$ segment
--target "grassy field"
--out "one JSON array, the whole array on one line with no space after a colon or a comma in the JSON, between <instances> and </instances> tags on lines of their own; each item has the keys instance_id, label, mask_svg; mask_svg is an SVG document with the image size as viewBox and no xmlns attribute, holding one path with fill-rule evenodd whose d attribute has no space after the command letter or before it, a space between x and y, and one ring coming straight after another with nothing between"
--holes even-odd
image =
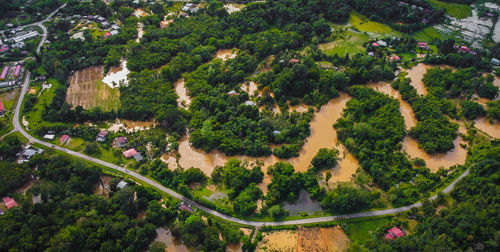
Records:
<instances>
[{"instance_id":1,"label":"grassy field","mask_svg":"<svg viewBox=\"0 0 500 252\"><path fill-rule=\"evenodd\" d=\"M472 15L472 10L471 6L462 4L451 3L443 2L436 0L427 0L431 5L433 7L437 9L446 9L447 14L458 19L462 19L468 17Z\"/></svg>"},{"instance_id":2,"label":"grassy field","mask_svg":"<svg viewBox=\"0 0 500 252\"><path fill-rule=\"evenodd\" d=\"M44 126L63 125L62 123L57 123L47 122L42 120L42 113L44 112L44 108L45 104L49 105L52 101L55 94L55 90L62 85L56 80L52 78L47 79L47 83L52 85L50 89L46 89L39 93L38 102L34 106L30 112L24 113L25 119L29 122L28 128L32 131L37 128Z\"/></svg>"},{"instance_id":3,"label":"grassy field","mask_svg":"<svg viewBox=\"0 0 500 252\"><path fill-rule=\"evenodd\" d=\"M371 233L375 231L379 227L391 222L392 218L390 215L386 217L376 218L372 219L368 219L354 220L346 224L347 225L346 232L349 238L353 243L358 244L364 244L367 240L371 238Z\"/></svg>"},{"instance_id":4,"label":"grassy field","mask_svg":"<svg viewBox=\"0 0 500 252\"><path fill-rule=\"evenodd\" d=\"M419 41L426 41L430 42L434 40L435 39L441 39L445 38L444 34L443 34L438 30L435 28L431 26L429 26L413 34L414 38L418 40Z\"/></svg>"},{"instance_id":5,"label":"grassy field","mask_svg":"<svg viewBox=\"0 0 500 252\"><path fill-rule=\"evenodd\" d=\"M95 103L100 105L101 108L105 111L118 110L120 107L120 95L119 88L111 88L106 84L100 80L96 80L96 90Z\"/></svg>"},{"instance_id":6,"label":"grassy field","mask_svg":"<svg viewBox=\"0 0 500 252\"><path fill-rule=\"evenodd\" d=\"M323 50L327 55L331 55L338 54L339 56L343 56L347 53L351 54L360 53L365 51L363 44L369 40L369 36L360 32L348 31L344 31L342 36L334 40L334 41L322 44L319 45L319 49Z\"/></svg>"},{"instance_id":7,"label":"grassy field","mask_svg":"<svg viewBox=\"0 0 500 252\"><path fill-rule=\"evenodd\" d=\"M361 32L365 32L371 35L371 36L380 37L391 35L395 36L402 35L398 32L393 30L390 26L377 22L371 21L365 16L355 11L353 11L350 16L348 20L348 24L354 27Z\"/></svg>"}]
</instances>

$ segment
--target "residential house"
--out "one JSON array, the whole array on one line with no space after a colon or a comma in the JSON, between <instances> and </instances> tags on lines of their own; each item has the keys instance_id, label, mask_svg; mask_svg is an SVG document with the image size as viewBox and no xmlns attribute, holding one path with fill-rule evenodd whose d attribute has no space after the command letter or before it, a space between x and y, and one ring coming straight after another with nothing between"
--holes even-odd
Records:
<instances>
[{"instance_id":1,"label":"residential house","mask_svg":"<svg viewBox=\"0 0 500 252\"><path fill-rule=\"evenodd\" d=\"M70 138L69 136L65 134L66 135L62 135L59 140L60 140L60 144L64 144L68 142Z\"/></svg>"},{"instance_id":2,"label":"residential house","mask_svg":"<svg viewBox=\"0 0 500 252\"><path fill-rule=\"evenodd\" d=\"M129 149L123 152L124 157L128 159L129 158L133 157L136 153L139 153L134 149L136 148L132 148L130 149Z\"/></svg>"},{"instance_id":3,"label":"residential house","mask_svg":"<svg viewBox=\"0 0 500 252\"><path fill-rule=\"evenodd\" d=\"M289 64L290 63L294 64L300 62L298 61L300 60L293 58L289 60Z\"/></svg>"},{"instance_id":4,"label":"residential house","mask_svg":"<svg viewBox=\"0 0 500 252\"><path fill-rule=\"evenodd\" d=\"M393 239L404 236L405 235L403 231L397 227L392 227L394 228L389 229L387 234L385 236L386 239Z\"/></svg>"},{"instance_id":5,"label":"residential house","mask_svg":"<svg viewBox=\"0 0 500 252\"><path fill-rule=\"evenodd\" d=\"M459 49L460 52L466 53L470 53L471 49L465 46L460 46Z\"/></svg>"},{"instance_id":6,"label":"residential house","mask_svg":"<svg viewBox=\"0 0 500 252\"><path fill-rule=\"evenodd\" d=\"M18 77L20 73L22 68L21 65L16 65L15 69L14 70L13 76L16 77Z\"/></svg>"},{"instance_id":7,"label":"residential house","mask_svg":"<svg viewBox=\"0 0 500 252\"><path fill-rule=\"evenodd\" d=\"M16 43L15 43L11 45L13 49L14 48L23 48L25 47L25 43L23 42L18 42Z\"/></svg>"},{"instance_id":8,"label":"residential house","mask_svg":"<svg viewBox=\"0 0 500 252\"><path fill-rule=\"evenodd\" d=\"M128 139L127 138L122 136L123 137L119 137L115 138L114 142L114 146L120 148L121 148L127 145L128 141Z\"/></svg>"},{"instance_id":9,"label":"residential house","mask_svg":"<svg viewBox=\"0 0 500 252\"><path fill-rule=\"evenodd\" d=\"M9 48L7 44L3 44L0 49L0 53L4 53L4 52L8 51Z\"/></svg>"},{"instance_id":10,"label":"residential house","mask_svg":"<svg viewBox=\"0 0 500 252\"><path fill-rule=\"evenodd\" d=\"M426 49L427 48L427 44L424 42L419 42L417 43L419 48Z\"/></svg>"},{"instance_id":11,"label":"residential house","mask_svg":"<svg viewBox=\"0 0 500 252\"><path fill-rule=\"evenodd\" d=\"M381 46L377 43L375 42L374 41L371 45L375 47Z\"/></svg>"},{"instance_id":12,"label":"residential house","mask_svg":"<svg viewBox=\"0 0 500 252\"><path fill-rule=\"evenodd\" d=\"M246 101L245 100L244 105L249 106L253 106L251 107L256 106L256 103L252 101L248 101L250 100Z\"/></svg>"},{"instance_id":13,"label":"residential house","mask_svg":"<svg viewBox=\"0 0 500 252\"><path fill-rule=\"evenodd\" d=\"M36 154L37 154L37 151L33 149L27 149L22 152L22 157L23 157L29 160L32 157Z\"/></svg>"},{"instance_id":14,"label":"residential house","mask_svg":"<svg viewBox=\"0 0 500 252\"><path fill-rule=\"evenodd\" d=\"M106 38L106 39L112 36L113 35L109 32L107 32L104 34L104 38Z\"/></svg>"},{"instance_id":15,"label":"residential house","mask_svg":"<svg viewBox=\"0 0 500 252\"><path fill-rule=\"evenodd\" d=\"M387 45L387 43L385 41L381 40L377 41L376 43L383 47L386 47Z\"/></svg>"},{"instance_id":16,"label":"residential house","mask_svg":"<svg viewBox=\"0 0 500 252\"><path fill-rule=\"evenodd\" d=\"M46 76L42 76L44 75L35 77L35 81L36 81L43 80L41 81L46 80Z\"/></svg>"},{"instance_id":17,"label":"residential house","mask_svg":"<svg viewBox=\"0 0 500 252\"><path fill-rule=\"evenodd\" d=\"M226 93L231 96L235 95L239 95L240 94L233 90L230 91Z\"/></svg>"},{"instance_id":18,"label":"residential house","mask_svg":"<svg viewBox=\"0 0 500 252\"><path fill-rule=\"evenodd\" d=\"M396 62L400 61L400 57L396 55L392 55L390 58L390 61L396 61Z\"/></svg>"},{"instance_id":19,"label":"residential house","mask_svg":"<svg viewBox=\"0 0 500 252\"><path fill-rule=\"evenodd\" d=\"M18 205L15 201L15 200L7 196L2 198L7 208L9 209L13 207L17 207Z\"/></svg>"},{"instance_id":20,"label":"residential house","mask_svg":"<svg viewBox=\"0 0 500 252\"><path fill-rule=\"evenodd\" d=\"M5 111L5 108L3 102L0 101L0 115L4 115Z\"/></svg>"},{"instance_id":21,"label":"residential house","mask_svg":"<svg viewBox=\"0 0 500 252\"><path fill-rule=\"evenodd\" d=\"M107 136L109 132L107 131L100 131L97 136L96 139L96 141L101 142L107 141L106 140Z\"/></svg>"},{"instance_id":22,"label":"residential house","mask_svg":"<svg viewBox=\"0 0 500 252\"><path fill-rule=\"evenodd\" d=\"M101 24L104 28L108 28L110 25L110 23L106 21L102 22Z\"/></svg>"},{"instance_id":23,"label":"residential house","mask_svg":"<svg viewBox=\"0 0 500 252\"><path fill-rule=\"evenodd\" d=\"M494 66L499 66L500 64L500 60L496 58L492 58L494 59L491 59L491 64L496 65Z\"/></svg>"}]
</instances>

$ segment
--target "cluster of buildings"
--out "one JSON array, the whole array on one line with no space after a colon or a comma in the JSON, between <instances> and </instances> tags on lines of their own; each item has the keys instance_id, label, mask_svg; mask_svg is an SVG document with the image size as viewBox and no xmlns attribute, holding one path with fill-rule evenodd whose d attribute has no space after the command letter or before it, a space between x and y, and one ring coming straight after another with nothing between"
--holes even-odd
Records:
<instances>
[{"instance_id":1,"label":"cluster of buildings","mask_svg":"<svg viewBox=\"0 0 500 252\"><path fill-rule=\"evenodd\" d=\"M118 24L109 22L107 19L99 15L84 15L86 16L78 15L75 15L71 16L71 23L74 24L77 20L82 20L87 23L87 24L92 22L92 21L100 24L102 28L106 29L110 30L104 34L104 37L107 38L118 34L120 29L120 27Z\"/></svg>"},{"instance_id":2,"label":"cluster of buildings","mask_svg":"<svg viewBox=\"0 0 500 252\"><path fill-rule=\"evenodd\" d=\"M18 85L22 82L20 80L24 72L23 66L23 62L19 62L13 65L9 64L3 67L0 73L0 88L9 87L17 85Z\"/></svg>"},{"instance_id":3,"label":"cluster of buildings","mask_svg":"<svg viewBox=\"0 0 500 252\"><path fill-rule=\"evenodd\" d=\"M180 12L179 16L186 17L186 18L189 17L188 13L191 14L195 14L200 10L198 6L196 4L192 3L186 3L181 9L181 14Z\"/></svg>"},{"instance_id":4,"label":"cluster of buildings","mask_svg":"<svg viewBox=\"0 0 500 252\"><path fill-rule=\"evenodd\" d=\"M10 48L17 48L21 49L25 47L25 43L23 43L27 40L33 39L39 36L40 35L37 31L33 30L28 30L24 31L23 28L14 28L10 30L9 29L8 37L3 40L3 42L0 38L0 53L4 53L8 52Z\"/></svg>"},{"instance_id":5,"label":"cluster of buildings","mask_svg":"<svg viewBox=\"0 0 500 252\"><path fill-rule=\"evenodd\" d=\"M27 144L20 153L17 154L18 158L17 163L20 164L27 162L35 155L37 154L41 154L45 151L42 149L36 148L28 144Z\"/></svg>"},{"instance_id":6,"label":"cluster of buildings","mask_svg":"<svg viewBox=\"0 0 500 252\"><path fill-rule=\"evenodd\" d=\"M141 154L134 148L130 148L122 152L123 155L126 159L133 158L137 161L143 161L143 158ZM128 139L126 137L120 136L121 137L116 137L113 141L113 146L116 148L121 148L125 147L128 143ZM96 141L101 143L106 141L109 133L108 131L103 130L98 133L96 137Z\"/></svg>"}]
</instances>

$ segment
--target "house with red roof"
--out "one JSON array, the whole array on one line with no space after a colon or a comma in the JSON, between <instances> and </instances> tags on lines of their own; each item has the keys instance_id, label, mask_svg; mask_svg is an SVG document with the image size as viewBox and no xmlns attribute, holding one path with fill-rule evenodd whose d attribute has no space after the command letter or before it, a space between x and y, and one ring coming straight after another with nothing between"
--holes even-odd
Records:
<instances>
[{"instance_id":1,"label":"house with red roof","mask_svg":"<svg viewBox=\"0 0 500 252\"><path fill-rule=\"evenodd\" d=\"M465 46L460 46L459 49L460 52L469 53L470 53L471 49Z\"/></svg>"},{"instance_id":2,"label":"house with red roof","mask_svg":"<svg viewBox=\"0 0 500 252\"><path fill-rule=\"evenodd\" d=\"M293 63L294 64L300 62L298 61L300 60L296 59L293 58L289 60L289 63Z\"/></svg>"},{"instance_id":3,"label":"house with red roof","mask_svg":"<svg viewBox=\"0 0 500 252\"><path fill-rule=\"evenodd\" d=\"M386 233L385 238L390 240L393 239L404 236L405 234L402 230L397 227L392 227L394 228L389 229L387 235Z\"/></svg>"},{"instance_id":4,"label":"house with red roof","mask_svg":"<svg viewBox=\"0 0 500 252\"><path fill-rule=\"evenodd\" d=\"M66 135L62 135L59 140L60 140L60 144L65 144L70 138L69 136L65 134Z\"/></svg>"},{"instance_id":5,"label":"house with red roof","mask_svg":"<svg viewBox=\"0 0 500 252\"><path fill-rule=\"evenodd\" d=\"M113 35L109 32L106 32L104 35L105 38L108 38L112 36Z\"/></svg>"},{"instance_id":6,"label":"house with red roof","mask_svg":"<svg viewBox=\"0 0 500 252\"><path fill-rule=\"evenodd\" d=\"M9 47L7 46L9 45L3 44L0 49L0 53L4 53L4 52L8 51Z\"/></svg>"},{"instance_id":7,"label":"house with red roof","mask_svg":"<svg viewBox=\"0 0 500 252\"><path fill-rule=\"evenodd\" d=\"M427 44L424 42L418 42L418 47L423 48L423 49L427 48Z\"/></svg>"},{"instance_id":8,"label":"house with red roof","mask_svg":"<svg viewBox=\"0 0 500 252\"><path fill-rule=\"evenodd\" d=\"M375 42L374 41L371 45L375 47L381 46L377 43Z\"/></svg>"},{"instance_id":9,"label":"house with red roof","mask_svg":"<svg viewBox=\"0 0 500 252\"><path fill-rule=\"evenodd\" d=\"M392 55L390 58L390 61L400 61L400 57L396 55Z\"/></svg>"},{"instance_id":10,"label":"house with red roof","mask_svg":"<svg viewBox=\"0 0 500 252\"><path fill-rule=\"evenodd\" d=\"M4 115L5 111L5 108L3 102L0 101L0 115Z\"/></svg>"},{"instance_id":11,"label":"house with red roof","mask_svg":"<svg viewBox=\"0 0 500 252\"><path fill-rule=\"evenodd\" d=\"M129 158L133 157L134 155L138 153L135 149L136 148L132 148L130 149L129 149L123 152L124 157L128 159Z\"/></svg>"},{"instance_id":12,"label":"house with red roof","mask_svg":"<svg viewBox=\"0 0 500 252\"><path fill-rule=\"evenodd\" d=\"M7 196L5 197L2 198L2 199L4 202L7 208L9 209L13 207L17 207L18 205L15 201L15 200Z\"/></svg>"}]
</instances>

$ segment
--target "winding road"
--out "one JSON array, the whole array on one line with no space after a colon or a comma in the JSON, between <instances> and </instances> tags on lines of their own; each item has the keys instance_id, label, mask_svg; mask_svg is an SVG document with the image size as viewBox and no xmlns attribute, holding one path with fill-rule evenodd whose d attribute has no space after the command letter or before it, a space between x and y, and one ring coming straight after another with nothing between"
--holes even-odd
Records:
<instances>
[{"instance_id":1,"label":"winding road","mask_svg":"<svg viewBox=\"0 0 500 252\"><path fill-rule=\"evenodd\" d=\"M212 215L223 219L229 221L244 225L252 226L256 227L269 226L296 225L305 224L325 222L343 219L357 218L375 216L394 214L407 211L414 207L419 207L423 204L420 202L403 207L381 210L340 215L329 216L287 221L263 222L245 220L226 215L201 205L162 185L157 182L150 179L137 173L120 166L98 159L55 145L43 141L33 137L24 130L20 124L20 120L22 103L28 89L31 73L26 71L23 87L17 103L13 119L14 131L18 131L32 143L37 143L42 145L97 164L102 165L117 171L124 173L176 198L196 207L201 210ZM469 174L469 170L467 170L448 186L441 191L448 194L454 187L457 182ZM37 25L43 28L44 34L37 50L39 55L39 49L44 42L47 36L47 31L43 24L46 20L30 25ZM438 195L434 195L429 199L435 199ZM48 17L50 18L57 10ZM63 7L62 5L58 10Z\"/></svg>"}]
</instances>

